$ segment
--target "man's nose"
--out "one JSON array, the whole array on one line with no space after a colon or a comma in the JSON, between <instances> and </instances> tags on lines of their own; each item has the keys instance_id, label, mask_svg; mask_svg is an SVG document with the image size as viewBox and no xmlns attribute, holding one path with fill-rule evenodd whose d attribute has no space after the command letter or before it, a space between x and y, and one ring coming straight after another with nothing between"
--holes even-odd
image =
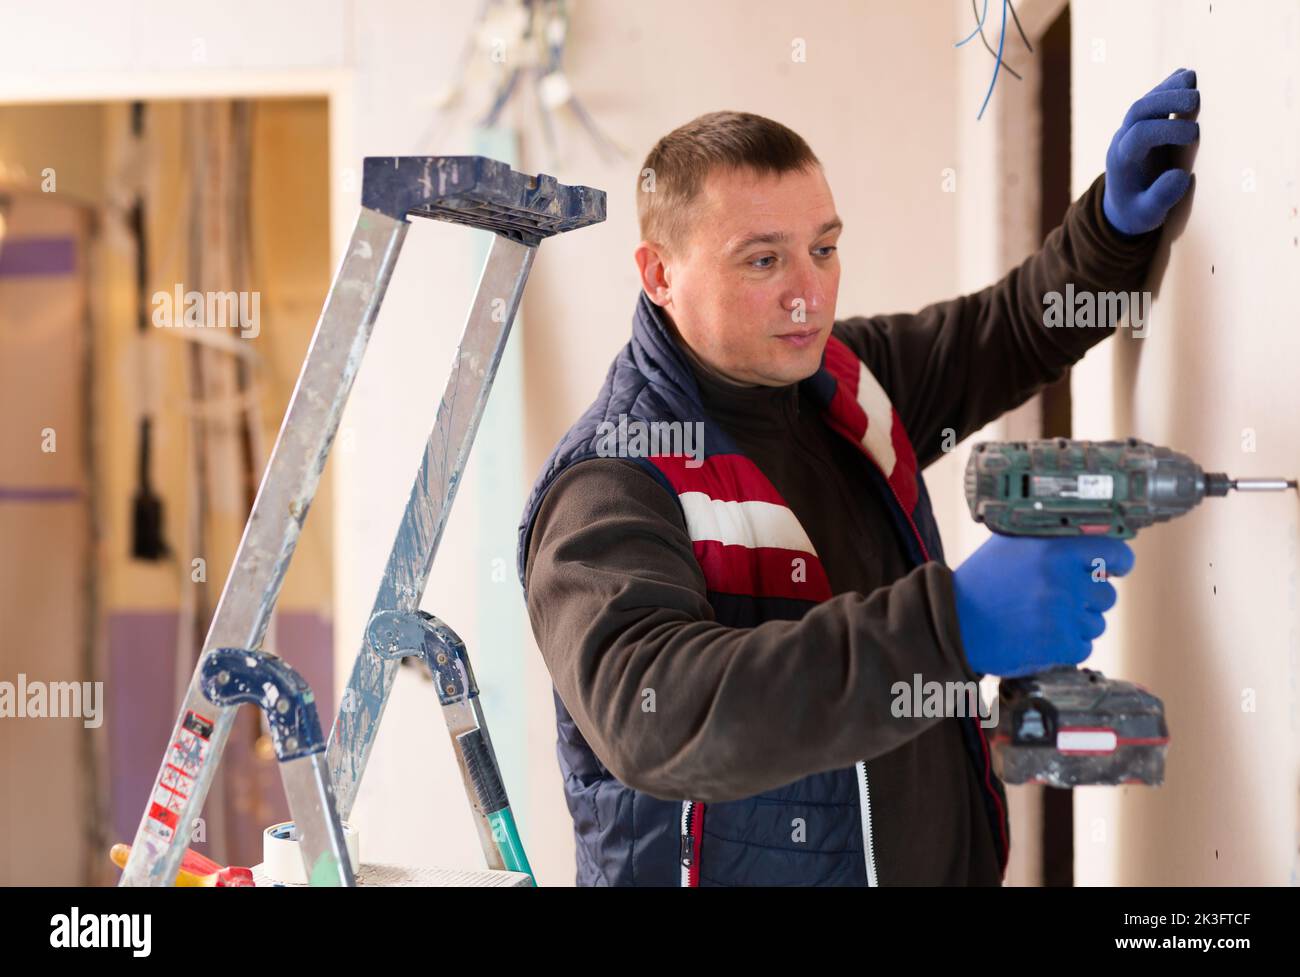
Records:
<instances>
[{"instance_id":1,"label":"man's nose","mask_svg":"<svg viewBox=\"0 0 1300 977\"><path fill-rule=\"evenodd\" d=\"M785 298L784 307L792 313L802 307L807 314L819 312L826 300L825 288L818 270L810 263L799 269L791 290Z\"/></svg>"}]
</instances>

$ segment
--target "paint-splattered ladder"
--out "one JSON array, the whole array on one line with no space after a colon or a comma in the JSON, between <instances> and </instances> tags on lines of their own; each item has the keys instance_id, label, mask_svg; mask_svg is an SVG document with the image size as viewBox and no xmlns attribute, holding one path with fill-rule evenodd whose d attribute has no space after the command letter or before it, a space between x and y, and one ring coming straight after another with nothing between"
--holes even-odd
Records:
<instances>
[{"instance_id":1,"label":"paint-splattered ladder","mask_svg":"<svg viewBox=\"0 0 1300 977\"><path fill-rule=\"evenodd\" d=\"M441 622L417 609L537 249L544 238L605 220L605 193L584 186L564 186L543 173L533 178L482 156L367 158L364 163L361 210L346 255L334 279L217 609L121 879L121 885L170 885L176 876L188 837L177 827L190 824L202 805L229 734L237 705L253 700L267 712L309 879L318 884L349 885L354 879L339 823L351 810L401 657L418 654L432 669L490 867L529 871L510 814L463 643ZM412 215L493 231L492 245L354 669L326 750L307 686L287 664L259 649L407 229Z\"/></svg>"}]
</instances>

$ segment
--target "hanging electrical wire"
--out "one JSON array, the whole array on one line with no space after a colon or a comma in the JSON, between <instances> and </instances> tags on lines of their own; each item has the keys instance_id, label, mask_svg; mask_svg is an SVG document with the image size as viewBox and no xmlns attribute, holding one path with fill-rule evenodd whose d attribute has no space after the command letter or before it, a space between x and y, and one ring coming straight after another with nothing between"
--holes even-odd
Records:
<instances>
[{"instance_id":1,"label":"hanging electrical wire","mask_svg":"<svg viewBox=\"0 0 1300 977\"><path fill-rule=\"evenodd\" d=\"M976 28L966 37L956 43L954 47L961 47L978 35L987 51L994 57L996 63L989 87L976 119L981 119L993 91L1000 69L1004 68L1018 80L1023 80L1020 74L1003 60L1003 54L1007 23L1007 14L1009 10L1017 31L1030 53L1033 53L1032 45L1025 34L1011 0L1003 0L1002 19L998 47L995 52L983 33L988 10L988 0L984 0L983 11L977 12L975 0L971 0L972 11L976 16Z\"/></svg>"}]
</instances>

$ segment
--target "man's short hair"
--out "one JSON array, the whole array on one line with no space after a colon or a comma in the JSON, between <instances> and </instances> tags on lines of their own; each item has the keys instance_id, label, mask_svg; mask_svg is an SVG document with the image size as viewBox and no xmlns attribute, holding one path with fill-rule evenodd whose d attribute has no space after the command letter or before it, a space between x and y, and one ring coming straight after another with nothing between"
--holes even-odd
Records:
<instances>
[{"instance_id":1,"label":"man's short hair","mask_svg":"<svg viewBox=\"0 0 1300 977\"><path fill-rule=\"evenodd\" d=\"M642 239L654 242L671 254L680 254L687 246L692 228L690 208L700 196L709 173L716 169L748 169L758 174L776 175L820 166L820 162L803 138L786 126L765 117L745 112L721 111L704 114L663 136L650 151L638 176L637 207Z\"/></svg>"}]
</instances>

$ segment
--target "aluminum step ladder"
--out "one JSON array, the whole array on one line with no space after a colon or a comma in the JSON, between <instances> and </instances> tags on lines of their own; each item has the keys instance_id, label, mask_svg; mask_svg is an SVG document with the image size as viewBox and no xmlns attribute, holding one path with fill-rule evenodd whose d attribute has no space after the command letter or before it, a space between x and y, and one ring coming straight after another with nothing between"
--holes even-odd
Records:
<instances>
[{"instance_id":1,"label":"aluminum step ladder","mask_svg":"<svg viewBox=\"0 0 1300 977\"><path fill-rule=\"evenodd\" d=\"M186 847L188 826L201 809L240 704L251 702L265 710L309 880L316 885L353 885L356 879L344 843L341 821L350 814L401 658L420 656L433 673L490 868L528 869L505 795L463 642L442 621L419 611L419 603L538 247L545 238L605 220L605 192L587 187L563 185L544 173L532 178L486 156L369 157L364 160L361 210L345 256L335 276L172 734L119 885L172 885ZM492 231L494 238L354 668L326 750L309 687L287 663L259 649L409 225L411 215Z\"/></svg>"}]
</instances>

